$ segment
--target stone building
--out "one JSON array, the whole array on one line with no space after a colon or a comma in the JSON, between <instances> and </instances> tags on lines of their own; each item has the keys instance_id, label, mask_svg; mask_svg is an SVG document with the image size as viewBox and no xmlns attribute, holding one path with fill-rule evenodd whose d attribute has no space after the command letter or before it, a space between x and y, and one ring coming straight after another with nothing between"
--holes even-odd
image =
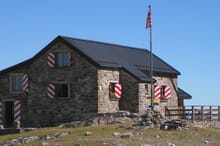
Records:
<instances>
[{"instance_id":1,"label":"stone building","mask_svg":"<svg viewBox=\"0 0 220 146\"><path fill-rule=\"evenodd\" d=\"M51 126L60 123L83 119L96 115L98 113L113 113L119 110L126 110L132 112L143 112L150 103L150 83L151 79L149 75L149 60L150 54L148 50L99 42L84 40L61 36L58 36L37 54L31 58L25 61L3 70L0 73L0 123L6 127L11 127L15 121L20 121L22 126ZM156 109L163 110L165 106L179 106L183 105L183 100L191 98L191 96L184 92L179 96L179 89L177 84L178 76L181 73L175 69L158 57L154 55L153 59L154 69L154 85L155 99L157 102Z\"/></svg>"}]
</instances>

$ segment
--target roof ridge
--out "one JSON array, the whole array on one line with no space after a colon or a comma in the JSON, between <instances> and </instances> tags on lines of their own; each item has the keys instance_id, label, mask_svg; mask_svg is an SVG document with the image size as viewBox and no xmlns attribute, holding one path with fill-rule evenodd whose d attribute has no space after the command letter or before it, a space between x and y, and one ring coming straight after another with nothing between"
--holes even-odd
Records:
<instances>
[{"instance_id":1,"label":"roof ridge","mask_svg":"<svg viewBox=\"0 0 220 146\"><path fill-rule=\"evenodd\" d=\"M85 41L93 43L97 43L101 44L99 43L103 44L108 45L121 47L129 49L135 49L141 51L145 51L149 52L149 50L145 48L141 48L129 46L117 44L107 42L97 41L87 39L75 38L67 36L62 36L62 35L59 37L66 38L75 40L84 41Z\"/></svg>"}]
</instances>

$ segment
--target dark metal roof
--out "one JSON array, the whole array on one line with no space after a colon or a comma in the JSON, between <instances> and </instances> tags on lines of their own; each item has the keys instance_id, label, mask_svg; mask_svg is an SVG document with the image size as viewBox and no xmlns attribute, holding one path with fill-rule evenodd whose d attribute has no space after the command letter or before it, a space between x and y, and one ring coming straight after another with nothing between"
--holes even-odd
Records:
<instances>
[{"instance_id":1,"label":"dark metal roof","mask_svg":"<svg viewBox=\"0 0 220 146\"><path fill-rule=\"evenodd\" d=\"M141 81L148 82L150 82L151 78L141 71L142 70L149 70L150 66L150 53L148 50L131 47L124 46L106 43L79 39L62 36L58 36L57 38L50 43L43 49L33 57L30 59L1 71L0 74L10 71L23 66L32 62L37 59L40 55L47 51L50 47L51 46L58 41L63 41L69 45L72 49L75 49L90 60L97 65L102 67L119 68L123 69ZM154 71L157 72L169 74L174 75L180 75L180 72L175 69L171 66L155 55L153 57L153 61Z\"/></svg>"},{"instance_id":2,"label":"dark metal roof","mask_svg":"<svg viewBox=\"0 0 220 146\"><path fill-rule=\"evenodd\" d=\"M178 97L182 99L192 99L192 96L188 93L180 88L178 88Z\"/></svg>"},{"instance_id":3,"label":"dark metal roof","mask_svg":"<svg viewBox=\"0 0 220 146\"><path fill-rule=\"evenodd\" d=\"M143 73L141 70L149 70L150 66L150 53L148 50L130 47L112 44L100 42L85 40L78 39L67 37L62 36L62 38L78 49L101 66L108 67L119 67L123 68L135 76L140 80L149 82L150 81L150 77ZM156 72L160 72L175 75L180 75L180 72L178 71L168 64L155 55L154 54L153 61L154 71Z\"/></svg>"}]
</instances>

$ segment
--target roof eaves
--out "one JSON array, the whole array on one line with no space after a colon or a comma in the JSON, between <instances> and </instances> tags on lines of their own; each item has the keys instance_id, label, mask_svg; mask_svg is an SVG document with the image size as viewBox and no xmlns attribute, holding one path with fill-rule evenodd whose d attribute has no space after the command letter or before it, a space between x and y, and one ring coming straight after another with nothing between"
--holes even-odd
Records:
<instances>
[{"instance_id":1,"label":"roof eaves","mask_svg":"<svg viewBox=\"0 0 220 146\"><path fill-rule=\"evenodd\" d=\"M6 73L10 72L14 70L24 66L25 65L26 65L30 62L32 58L31 58L29 59L28 59L22 62L9 67L0 71L0 75L2 75Z\"/></svg>"},{"instance_id":2,"label":"roof eaves","mask_svg":"<svg viewBox=\"0 0 220 146\"><path fill-rule=\"evenodd\" d=\"M124 64L123 68L128 72L138 79L138 80L142 82L151 83L151 77L150 77L140 70L134 66L128 64ZM154 78L153 81L155 82Z\"/></svg>"},{"instance_id":3,"label":"roof eaves","mask_svg":"<svg viewBox=\"0 0 220 146\"><path fill-rule=\"evenodd\" d=\"M153 71L157 72L166 73L177 75L178 75L182 74L180 72L176 70L171 70L165 69L155 68L154 66ZM148 67L146 67L138 65L133 65L135 66L139 69L145 71L150 71L150 68Z\"/></svg>"},{"instance_id":4,"label":"roof eaves","mask_svg":"<svg viewBox=\"0 0 220 146\"><path fill-rule=\"evenodd\" d=\"M178 95L180 98L187 99L192 99L192 96L188 93L182 89L180 88L178 88Z\"/></svg>"},{"instance_id":5,"label":"roof eaves","mask_svg":"<svg viewBox=\"0 0 220 146\"><path fill-rule=\"evenodd\" d=\"M154 58L155 57L162 62L174 70L177 74L177 75L181 75L181 72L180 72L166 62L157 56L158 55L153 54Z\"/></svg>"},{"instance_id":6,"label":"roof eaves","mask_svg":"<svg viewBox=\"0 0 220 146\"><path fill-rule=\"evenodd\" d=\"M146 77L142 76L136 76L128 70L127 69L123 67L122 69L136 79L140 82L143 82L150 83L150 79L149 81Z\"/></svg>"}]
</instances>

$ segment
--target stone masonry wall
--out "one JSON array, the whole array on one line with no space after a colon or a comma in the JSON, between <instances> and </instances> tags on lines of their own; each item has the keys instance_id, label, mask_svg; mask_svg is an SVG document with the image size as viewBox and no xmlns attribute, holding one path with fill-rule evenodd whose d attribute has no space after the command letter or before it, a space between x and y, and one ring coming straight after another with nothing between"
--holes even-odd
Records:
<instances>
[{"instance_id":1,"label":"stone masonry wall","mask_svg":"<svg viewBox=\"0 0 220 146\"><path fill-rule=\"evenodd\" d=\"M159 105L155 105L154 108L156 110L161 111L161 112L164 116L165 112L165 106L178 106L178 96L176 91L177 87L177 78L171 77L153 77L158 81L154 84L157 85L166 85L170 87L171 89L171 97L169 100L165 101L161 101ZM142 83L137 83L138 85L138 97L139 97L137 101L138 101L138 108L137 108L139 113L143 113L146 109L147 106L148 108L151 104L151 100L150 97L151 93L150 88L150 84ZM146 93L146 86L148 86L148 93ZM129 84L129 79L126 83L126 85ZM131 103L134 105L135 102L133 102ZM129 90L129 93L133 92L131 91ZM126 77L124 74L123 77ZM134 85L134 83L131 84ZM128 94L127 92L126 95ZM134 92L136 91L132 91Z\"/></svg>"},{"instance_id":2,"label":"stone masonry wall","mask_svg":"<svg viewBox=\"0 0 220 146\"><path fill-rule=\"evenodd\" d=\"M0 77L1 86L0 90L4 99L13 99L18 94L11 94L9 89L10 85L10 74L15 73L24 73L28 74L29 78L29 91L26 95L22 93L19 97L23 100L22 105L22 120L21 122L22 126L51 126L57 123L61 123L74 120L79 120L87 117L94 114L98 112L98 102L97 95L98 97L97 69L94 65L83 57L78 53L74 51L64 44L57 42L48 51L43 54L36 60L32 63L23 67L8 73ZM54 52L59 51L67 51L72 53L72 63L70 67L60 68L50 68L47 64L47 56L50 51ZM61 98L49 99L47 95L47 85L50 83L63 83L68 84L69 91L69 97Z\"/></svg>"},{"instance_id":3,"label":"stone masonry wall","mask_svg":"<svg viewBox=\"0 0 220 146\"><path fill-rule=\"evenodd\" d=\"M139 113L144 113L146 111L146 107L150 105L150 99L148 98L150 94L149 94L150 92L151 91L147 91L149 92L147 95L146 92L146 86L145 88L146 84L147 83L138 83L138 87L139 91L138 89L139 103Z\"/></svg>"},{"instance_id":4,"label":"stone masonry wall","mask_svg":"<svg viewBox=\"0 0 220 146\"><path fill-rule=\"evenodd\" d=\"M5 103L8 102L14 102L16 100L20 100L21 105L21 109L22 117L21 122L24 122L26 117L27 117L26 111L28 111L27 103L28 95L21 92L16 93L12 93L10 87L11 89L10 85L11 75L27 73L28 71L28 69L26 68L21 68L20 70L16 70L12 72L0 75L0 86L1 84L0 91L0 97L2 104L2 117L3 125L5 122L5 118L3 117L7 116L5 114ZM27 67L29 67L28 65Z\"/></svg>"},{"instance_id":5,"label":"stone masonry wall","mask_svg":"<svg viewBox=\"0 0 220 146\"><path fill-rule=\"evenodd\" d=\"M38 101L39 105L34 104L39 100L38 94L35 94L29 104L30 106L34 106L34 110L30 110L29 116L37 112L39 119L36 119L36 121L40 121L44 123L45 119L50 121L49 125L56 123L61 123L73 120L77 120L85 118L90 114L97 113L98 106L97 95L98 95L97 91L98 87L97 82L97 68L92 64L86 60L86 59L76 52L69 49L68 47L61 43L57 43L49 51L72 51L72 62L71 67L63 68L49 68L45 62L47 62L47 53L44 54L40 60L42 63L35 62L32 66L31 70L34 75L38 79L38 83L41 83L41 86L32 86L34 91L40 93L42 93L41 97L41 101ZM55 100L52 100L47 97L47 90L45 90L45 85L47 86L48 83L67 83L69 87L69 97L65 98L55 98ZM45 69L46 76L42 73L39 79L39 73L34 70L38 68L42 68ZM40 92L39 92L38 87L42 88ZM47 114L45 116L41 116L45 113ZM44 67L41 66L44 65Z\"/></svg>"},{"instance_id":6,"label":"stone masonry wall","mask_svg":"<svg viewBox=\"0 0 220 146\"><path fill-rule=\"evenodd\" d=\"M109 85L111 82L118 83L119 83L119 71L117 70L109 70L99 69L98 72L98 113L110 113L117 112L119 109L118 102L120 101L116 100L110 100L109 95Z\"/></svg>"},{"instance_id":7,"label":"stone masonry wall","mask_svg":"<svg viewBox=\"0 0 220 146\"><path fill-rule=\"evenodd\" d=\"M159 85L166 85L170 87L171 89L171 98L169 99L165 102L161 101L159 105L155 105L155 110L157 110L161 111L161 112L164 116L165 112L165 106L178 106L178 95L176 91L177 87L177 78L165 77L153 77L158 81L154 84Z\"/></svg>"},{"instance_id":8,"label":"stone masonry wall","mask_svg":"<svg viewBox=\"0 0 220 146\"><path fill-rule=\"evenodd\" d=\"M136 79L132 76L123 70L121 70L120 73L120 82L121 82L123 87L122 92L122 96L119 102L119 109L122 110L126 110L132 112L139 112L139 92L138 80ZM142 94L141 92L140 94Z\"/></svg>"},{"instance_id":9,"label":"stone masonry wall","mask_svg":"<svg viewBox=\"0 0 220 146\"><path fill-rule=\"evenodd\" d=\"M57 41L51 48L31 63L21 67L19 69L13 70L0 76L0 98L4 101L10 100L14 101L17 97L21 102L21 107L22 117L21 122L22 126L52 126L58 123L62 123L77 120L82 120L98 113L112 113L121 110L126 110L132 112L139 112L141 113L145 111L147 105L150 105L150 101L149 97L150 93L146 95L145 87L146 83L142 83L133 76L123 70L102 69L98 69L93 63L89 61L81 54L69 48L67 45ZM153 77L158 81L154 84L161 85L168 85L171 89L171 97L167 102L160 102L160 104L154 108L164 113L164 106L178 106L178 97L175 88L177 88L177 78L169 77ZM72 62L70 67L56 68L50 68L47 63L47 57L49 52L59 52L57 51L72 52ZM28 74L29 78L29 93L10 93L10 76L17 73ZM69 89L68 93L68 97L51 99L47 95L47 86L51 83L55 84L58 83L67 84ZM122 96L119 101L117 100L110 100L109 95L109 82L118 82L122 83ZM5 117L4 112L4 104L3 107L3 117Z\"/></svg>"}]
</instances>

